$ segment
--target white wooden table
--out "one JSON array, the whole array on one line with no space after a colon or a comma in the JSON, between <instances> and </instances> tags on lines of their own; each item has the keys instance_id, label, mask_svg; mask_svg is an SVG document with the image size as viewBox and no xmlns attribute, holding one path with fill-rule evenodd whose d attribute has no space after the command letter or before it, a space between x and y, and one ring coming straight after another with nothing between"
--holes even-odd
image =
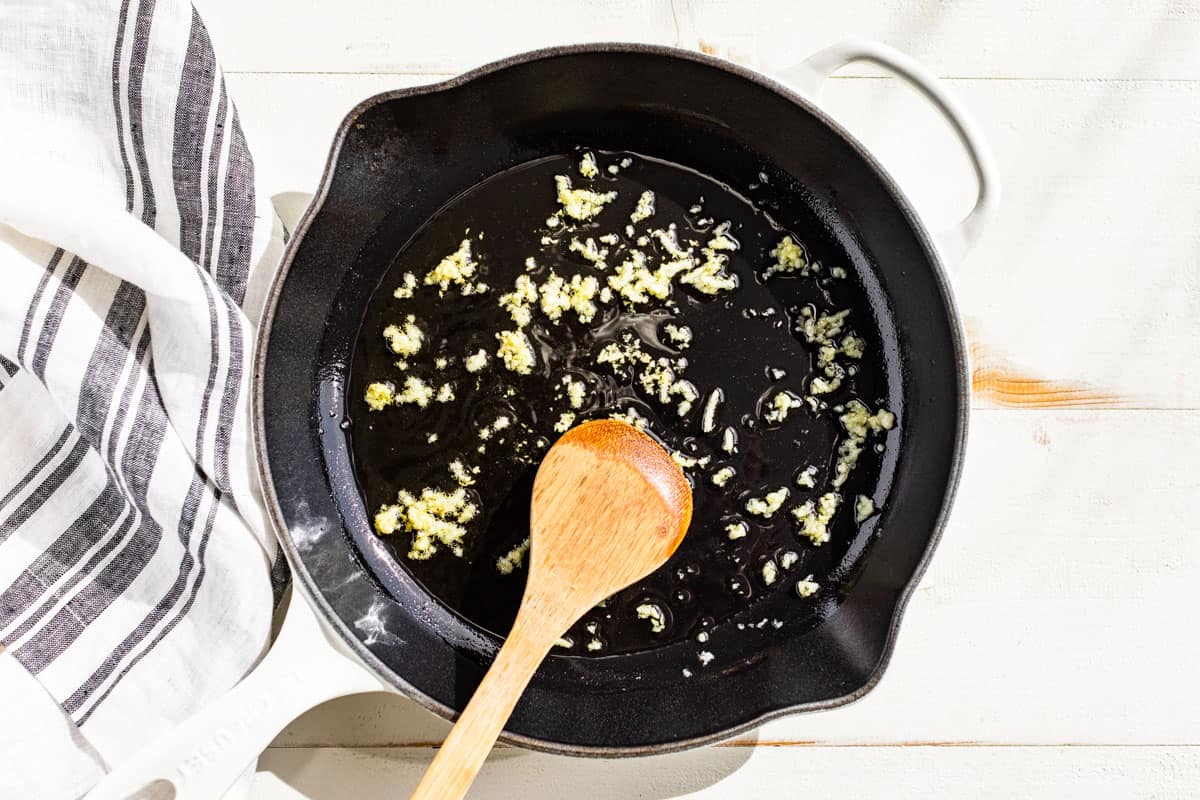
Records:
<instances>
[{"instance_id":1,"label":"white wooden table","mask_svg":"<svg viewBox=\"0 0 1200 800\"><path fill-rule=\"evenodd\" d=\"M469 4L361 0L199 0L264 184L274 193L313 191L335 126L354 102L377 91L436 80L516 51L569 41L635 40L702 48L770 72L848 34L883 40L925 62L974 111L999 160L1005 196L995 224L958 272L956 283L981 368L966 470L952 524L908 612L891 667L877 690L852 707L778 721L721 746L676 755L615 762L566 759L504 748L484 768L474 798L727 798L774 790L785 797L1195 797L1200 790L1200 648L1194 616L1200 605L1200 536L1195 499L1200 496L1200 369L1193 362L1200 336L1200 8L1198 0L1064 0L1014 3L991 0L841 0L831 3L633 0L580 4L559 0ZM449 726L404 699L371 695L329 703L291 725L259 762L257 799L406 797ZM827 86L825 105L876 152L936 228L967 209L974 191L967 166L942 123L902 85L855 67ZM1011 392L1031 384L995 382L1024 376L1056 381L1025 399Z\"/></svg>"}]
</instances>

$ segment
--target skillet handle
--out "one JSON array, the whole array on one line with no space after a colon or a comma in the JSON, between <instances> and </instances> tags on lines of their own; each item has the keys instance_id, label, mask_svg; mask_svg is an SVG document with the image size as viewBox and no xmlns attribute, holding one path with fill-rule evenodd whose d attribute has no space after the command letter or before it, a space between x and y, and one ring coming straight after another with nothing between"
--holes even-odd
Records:
<instances>
[{"instance_id":1,"label":"skillet handle","mask_svg":"<svg viewBox=\"0 0 1200 800\"><path fill-rule=\"evenodd\" d=\"M974 207L958 225L937 235L938 246L950 266L957 266L976 242L994 215L1000 196L1000 184L996 164L972 117L959 102L950 95L942 83L916 61L897 50L881 43L863 39L848 39L829 46L781 73L783 79L814 101L826 79L842 67L855 61L867 61L882 67L911 85L941 112L956 133L973 166L979 187Z\"/></svg>"},{"instance_id":2,"label":"skillet handle","mask_svg":"<svg viewBox=\"0 0 1200 800\"><path fill-rule=\"evenodd\" d=\"M254 761L283 727L307 710L333 697L385 689L379 678L349 654L343 654L335 634L326 629L305 597L294 588L281 630L266 656L239 684L162 738L110 772L85 796L85 800L208 800L220 798L250 763Z\"/></svg>"}]
</instances>

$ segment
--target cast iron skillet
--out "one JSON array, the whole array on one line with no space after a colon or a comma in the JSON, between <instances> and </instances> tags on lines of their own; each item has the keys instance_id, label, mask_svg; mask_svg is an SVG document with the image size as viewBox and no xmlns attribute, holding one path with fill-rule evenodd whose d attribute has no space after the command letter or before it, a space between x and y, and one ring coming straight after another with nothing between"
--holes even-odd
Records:
<instances>
[{"instance_id":1,"label":"cast iron skillet","mask_svg":"<svg viewBox=\"0 0 1200 800\"><path fill-rule=\"evenodd\" d=\"M431 598L374 537L352 466L346 431L348 374L365 307L397 252L422 224L450 199L501 170L580 145L641 153L688 166L732 186L746 186L764 169L784 185L772 214L806 241L835 251L864 291L886 364L888 407L899 414L899 447L890 447L888 501L853 572L822 608L819 625L717 630L707 649L734 655L684 681L678 648L599 659L554 657L543 664L511 719L504 739L536 749L584 755L630 755L686 748L722 738L785 713L834 707L861 697L878 681L888 659L902 610L935 545L956 484L966 429L967 393L965 352L953 300L934 247L898 189L858 143L806 100L757 74L696 54L639 45L586 45L530 53L494 64L443 84L385 93L360 103L340 126L319 192L291 242L270 296L259 345L255 390L260 454L268 506L301 581L347 645L399 691L447 718L463 707L500 644L495 636L471 625Z\"/></svg>"}]
</instances>

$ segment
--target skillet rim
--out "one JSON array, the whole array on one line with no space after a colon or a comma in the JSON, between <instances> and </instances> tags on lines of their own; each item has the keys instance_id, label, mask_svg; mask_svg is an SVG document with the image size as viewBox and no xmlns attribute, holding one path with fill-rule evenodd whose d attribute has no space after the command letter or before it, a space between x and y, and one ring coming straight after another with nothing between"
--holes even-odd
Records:
<instances>
[{"instance_id":1,"label":"skillet rim","mask_svg":"<svg viewBox=\"0 0 1200 800\"><path fill-rule=\"evenodd\" d=\"M596 42L551 47L523 52L488 63L441 82L385 91L366 98L348 111L335 133L317 189L288 240L266 294L255 342L252 387L252 429L255 456L265 507L295 580L302 584L307 597L349 650L379 677L403 695L446 720L453 721L460 712L424 694L378 658L331 607L300 557L277 497L266 448L264 392L268 343L282 290L300 243L325 204L346 138L355 122L368 110L387 102L453 90L470 82L514 66L571 55L629 53L691 61L727 72L776 94L805 110L842 139L874 172L923 248L948 318L958 389L955 438L943 500L918 563L897 597L877 664L860 687L837 697L771 709L717 731L685 739L638 746L587 746L565 744L504 731L499 739L531 750L571 756L612 757L655 755L686 750L725 740L785 716L835 708L857 701L876 687L890 664L900 626L909 603L938 546L951 511L961 477L969 427L971 391L969 358L964 325L943 258L922 220L898 184L865 146L814 102L786 84L754 70L705 54L662 45L621 42Z\"/></svg>"}]
</instances>

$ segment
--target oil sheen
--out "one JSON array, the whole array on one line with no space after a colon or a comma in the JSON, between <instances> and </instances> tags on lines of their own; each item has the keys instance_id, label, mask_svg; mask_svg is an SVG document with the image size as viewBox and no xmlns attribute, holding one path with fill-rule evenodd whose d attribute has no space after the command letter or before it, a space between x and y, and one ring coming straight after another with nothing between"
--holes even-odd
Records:
<instances>
[{"instance_id":1,"label":"oil sheen","mask_svg":"<svg viewBox=\"0 0 1200 800\"><path fill-rule=\"evenodd\" d=\"M554 650L558 656L592 657L639 650L692 638L744 611L770 593L789 592L796 618L813 614L812 603L796 594L795 584L811 574L825 592L837 592L835 569L858 531L853 511L855 492L871 493L881 460L874 440L868 443L851 478L841 488L843 502L831 526L831 541L817 547L799 535L788 510L829 490L841 429L836 408L859 397L874 411L882 400L884 386L877 331L854 271L830 277L844 261L840 252L808 252L822 267L815 277L760 277L785 231L748 196L678 165L627 153L597 153L600 174L590 182L579 175L579 154L549 157L494 175L451 201L402 248L367 308L356 347L347 403L355 467L369 516L403 490L458 487L446 465L455 460L478 471L469 490L479 509L457 557L445 547L428 560L408 559L409 535L400 531L385 538L399 563L436 598L472 622L499 635L508 631L524 590L525 568L502 575L496 561L527 537L532 480L563 412L574 411L576 423L634 409L667 448L709 463L687 470L694 492L694 517L689 532L669 564L587 614L567 635L573 646ZM560 276L596 275L601 285L644 230L676 222L679 240L706 243L716 225L727 220L739 246L726 269L741 281L737 291L713 297L676 284L670 305L632 313L617 300L603 305L588 325L568 311L556 325L537 312L525 331L536 350L537 366L529 376L510 372L495 357L497 332L515 327L496 299L523 273L541 284L552 270ZM848 329L866 341L853 378L824 398L828 409L795 408L781 424L764 421L763 404L782 389L803 398L816 369L816 348L795 331L804 305L829 312L850 309ZM699 389L699 398L684 416L596 361L599 351L630 330L643 350L654 357L687 358L685 377ZM406 300L392 296L407 271L421 278L465 238L470 238L487 293L465 296L422 285ZM367 384L385 379L399 385L411 374L433 387L453 383L456 401L369 411L362 398ZM575 186L619 193L603 212L585 223L545 225L558 208L554 176L569 175ZM402 372L380 332L411 314L425 336L422 350ZM566 248L569 239L615 234L606 274ZM788 502L768 520L745 512L745 501L788 486ZM629 237L625 229L639 197L647 188L656 194L656 214ZM566 376L589 387L583 410L572 410L562 395ZM701 430L705 401L715 388L723 394L713 431ZM635 610L648 602L662 608L665 625L658 633ZM468 373L463 359L483 348L492 357L485 371ZM688 327L693 337L685 350L663 333L667 324ZM483 440L479 433L500 415L514 421L502 434ZM816 467L815 489L798 486L795 476L807 467ZM790 563L769 585L762 574L765 562ZM732 540L725 529L732 520L746 521L748 535ZM722 449L727 427L736 433L736 453ZM720 487L711 478L729 466L735 473Z\"/></svg>"}]
</instances>

